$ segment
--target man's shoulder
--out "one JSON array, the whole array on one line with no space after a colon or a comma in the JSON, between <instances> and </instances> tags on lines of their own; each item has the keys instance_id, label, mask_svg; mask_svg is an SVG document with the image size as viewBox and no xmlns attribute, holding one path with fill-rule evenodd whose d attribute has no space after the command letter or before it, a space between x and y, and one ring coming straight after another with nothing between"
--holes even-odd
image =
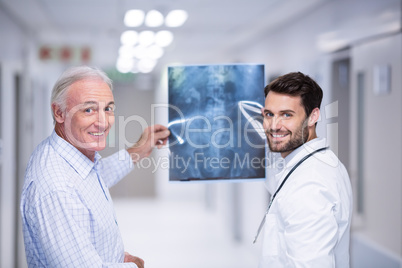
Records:
<instances>
[{"instance_id":1,"label":"man's shoulder","mask_svg":"<svg viewBox=\"0 0 402 268\"><path fill-rule=\"evenodd\" d=\"M42 196L54 191L61 190L65 190L67 186L71 183L72 176L75 176L74 171L68 163L53 147L51 143L51 137L48 137L36 147L32 154L25 173L24 191L33 191Z\"/></svg>"},{"instance_id":2,"label":"man's shoulder","mask_svg":"<svg viewBox=\"0 0 402 268\"><path fill-rule=\"evenodd\" d=\"M310 170L314 170L318 172L331 172L337 169L343 169L344 166L335 153L331 149L327 144L326 139L321 138L317 138L310 141L299 148L294 158L293 162L295 163L305 157L311 155L305 160L307 162L297 169L302 170L306 168Z\"/></svg>"},{"instance_id":3,"label":"man's shoulder","mask_svg":"<svg viewBox=\"0 0 402 268\"><path fill-rule=\"evenodd\" d=\"M312 189L319 189L317 188L326 189L323 191L331 191L343 188L350 183L349 175L345 167L332 150L328 149L322 152L319 152L306 159L304 163L297 168L292 176L295 178L289 188L291 188L295 191L300 192L300 188Z\"/></svg>"}]
</instances>

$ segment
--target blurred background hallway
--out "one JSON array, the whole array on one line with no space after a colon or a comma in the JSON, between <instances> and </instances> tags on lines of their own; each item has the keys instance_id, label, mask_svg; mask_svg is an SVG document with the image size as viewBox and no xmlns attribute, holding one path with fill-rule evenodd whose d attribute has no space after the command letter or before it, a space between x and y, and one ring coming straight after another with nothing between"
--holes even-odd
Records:
<instances>
[{"instance_id":1,"label":"blurred background hallway","mask_svg":"<svg viewBox=\"0 0 402 268\"><path fill-rule=\"evenodd\" d=\"M106 156L137 141L144 125L159 123L167 125L167 66L190 64L259 63L265 65L266 84L279 75L293 71L301 71L313 77L324 90L321 119L318 124L318 135L326 138L350 173L354 194L354 215L352 225L351 268L402 268L402 262L402 36L402 0L194 0L150 1L128 0L0 0L0 268L26 267L19 211L19 202L24 173L29 157L36 145L50 134L53 128L49 102L52 85L68 66L85 64L103 69L114 80L114 94L117 105L115 126L109 136L109 146L101 155ZM168 170L149 162L149 166L140 166L111 190L126 250L145 259L148 268L156 267L195 268L201 267L216 268L257 267L261 244L251 243L269 199L263 181L231 183L168 183ZM144 16L153 10L158 12L159 22L147 21L138 25L126 15L133 9L142 11ZM168 20L168 14L174 10L186 11L181 23ZM153 153L152 160L167 156L167 148Z\"/></svg>"}]
</instances>

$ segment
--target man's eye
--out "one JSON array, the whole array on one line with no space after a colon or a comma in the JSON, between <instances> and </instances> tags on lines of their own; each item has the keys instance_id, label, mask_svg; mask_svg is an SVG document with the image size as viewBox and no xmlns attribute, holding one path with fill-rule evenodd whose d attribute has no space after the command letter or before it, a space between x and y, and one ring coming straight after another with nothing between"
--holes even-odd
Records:
<instances>
[{"instance_id":1,"label":"man's eye","mask_svg":"<svg viewBox=\"0 0 402 268\"><path fill-rule=\"evenodd\" d=\"M267 112L265 114L266 117L273 117L274 116L273 113Z\"/></svg>"},{"instance_id":2,"label":"man's eye","mask_svg":"<svg viewBox=\"0 0 402 268\"><path fill-rule=\"evenodd\" d=\"M286 113L282 115L286 118L288 118L292 116L292 115L288 113Z\"/></svg>"},{"instance_id":3,"label":"man's eye","mask_svg":"<svg viewBox=\"0 0 402 268\"><path fill-rule=\"evenodd\" d=\"M109 106L105 108L105 111L108 112L113 112L114 111L114 107Z\"/></svg>"},{"instance_id":4,"label":"man's eye","mask_svg":"<svg viewBox=\"0 0 402 268\"><path fill-rule=\"evenodd\" d=\"M85 113L92 113L94 110L91 108L87 108L83 111L85 111Z\"/></svg>"}]
</instances>

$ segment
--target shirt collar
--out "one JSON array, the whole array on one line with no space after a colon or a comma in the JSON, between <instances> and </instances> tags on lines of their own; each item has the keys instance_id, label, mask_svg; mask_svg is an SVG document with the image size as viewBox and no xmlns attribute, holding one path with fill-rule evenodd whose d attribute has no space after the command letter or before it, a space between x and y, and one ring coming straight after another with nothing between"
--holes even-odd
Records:
<instances>
[{"instance_id":1,"label":"shirt collar","mask_svg":"<svg viewBox=\"0 0 402 268\"><path fill-rule=\"evenodd\" d=\"M327 146L326 143L326 139L322 138L315 138L303 144L290 153L289 155L284 158L286 163L286 167L288 167L288 168L293 166L305 156L311 153L316 150Z\"/></svg>"},{"instance_id":2,"label":"shirt collar","mask_svg":"<svg viewBox=\"0 0 402 268\"><path fill-rule=\"evenodd\" d=\"M272 167L268 167L266 175L265 185L269 192L273 194L277 188L279 184L284 178L285 174L305 156L314 151L320 148L326 147L326 139L320 138L315 138L297 148L284 158L282 158L278 152L277 157L273 166Z\"/></svg>"},{"instance_id":3,"label":"shirt collar","mask_svg":"<svg viewBox=\"0 0 402 268\"><path fill-rule=\"evenodd\" d=\"M55 150L83 179L86 179L89 174L93 168L98 166L101 157L99 153L95 151L95 161L93 162L87 157L71 144L59 136L57 134L54 130L51 135L50 144Z\"/></svg>"}]
</instances>

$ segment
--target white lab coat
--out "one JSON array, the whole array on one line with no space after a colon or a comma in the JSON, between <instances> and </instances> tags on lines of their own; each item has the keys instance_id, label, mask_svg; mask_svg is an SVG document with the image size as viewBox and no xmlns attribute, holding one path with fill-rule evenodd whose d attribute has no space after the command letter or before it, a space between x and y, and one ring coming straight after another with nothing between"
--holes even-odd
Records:
<instances>
[{"instance_id":1,"label":"white lab coat","mask_svg":"<svg viewBox=\"0 0 402 268\"><path fill-rule=\"evenodd\" d=\"M346 170L343 165L331 150L327 149L323 152L318 152L302 163L290 176L274 200L267 216L264 228L262 255L259 268L308 267L316 268L337 267L349 267L349 251L350 229L352 210L352 194L350 180ZM276 167L268 168L266 186L272 196L290 169L306 155L319 148L326 147L326 140L317 138L305 144L294 151L284 159L280 158L275 163Z\"/></svg>"}]
</instances>

